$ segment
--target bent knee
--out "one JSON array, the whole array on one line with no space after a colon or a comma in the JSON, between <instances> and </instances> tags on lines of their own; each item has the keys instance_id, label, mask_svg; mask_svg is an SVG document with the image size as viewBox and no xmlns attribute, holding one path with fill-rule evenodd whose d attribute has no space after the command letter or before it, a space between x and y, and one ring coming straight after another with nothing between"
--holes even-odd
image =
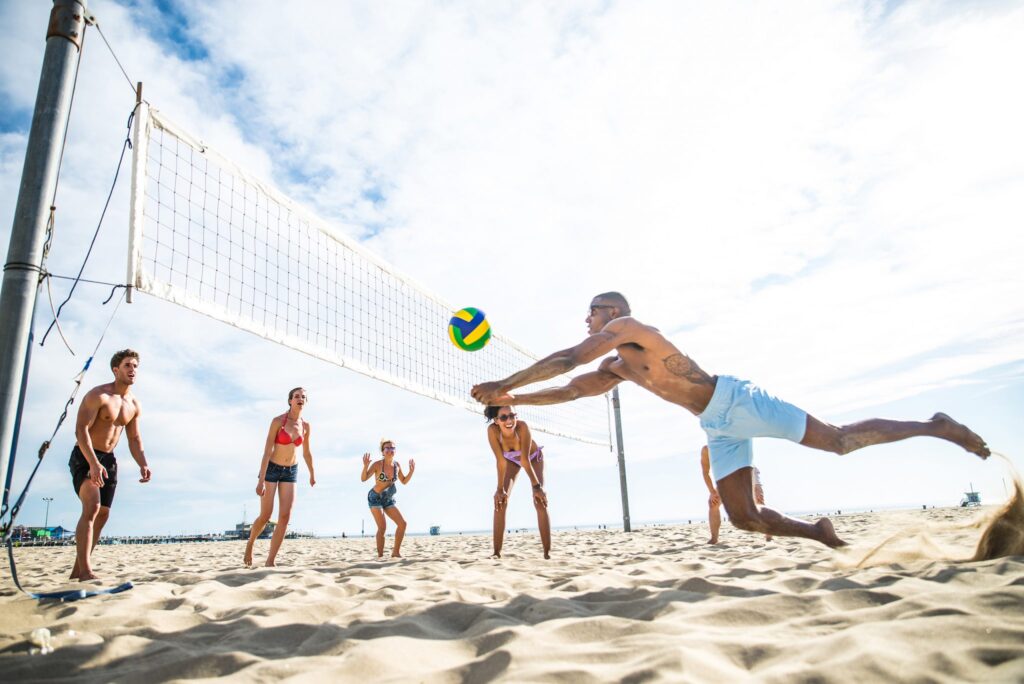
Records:
<instances>
[{"instance_id":1,"label":"bent knee","mask_svg":"<svg viewBox=\"0 0 1024 684\"><path fill-rule=\"evenodd\" d=\"M755 516L745 515L730 516L729 517L731 523L736 527L745 531L758 531L758 520Z\"/></svg>"},{"instance_id":2,"label":"bent knee","mask_svg":"<svg viewBox=\"0 0 1024 684\"><path fill-rule=\"evenodd\" d=\"M723 501L727 516L732 524L738 528L747 531L756 531L761 523L760 513L755 506L750 506L741 504L731 506L727 503Z\"/></svg>"},{"instance_id":3,"label":"bent knee","mask_svg":"<svg viewBox=\"0 0 1024 684\"><path fill-rule=\"evenodd\" d=\"M838 428L838 433L832 441L832 448L829 450L838 455L845 455L857 449L858 447L853 436L842 428Z\"/></svg>"}]
</instances>

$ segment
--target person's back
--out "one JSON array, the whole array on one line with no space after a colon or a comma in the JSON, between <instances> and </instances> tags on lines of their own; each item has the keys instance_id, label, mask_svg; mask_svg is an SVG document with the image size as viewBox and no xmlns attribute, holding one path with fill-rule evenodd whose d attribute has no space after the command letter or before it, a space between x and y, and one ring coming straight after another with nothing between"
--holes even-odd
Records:
<instances>
[{"instance_id":1,"label":"person's back","mask_svg":"<svg viewBox=\"0 0 1024 684\"><path fill-rule=\"evenodd\" d=\"M615 350L618 356L601 367L623 379L632 381L663 399L683 407L698 416L707 404L713 392L714 378L702 370L694 361L684 354L655 328L642 323L633 317L621 317L607 323L601 330L610 334L616 343Z\"/></svg>"}]
</instances>

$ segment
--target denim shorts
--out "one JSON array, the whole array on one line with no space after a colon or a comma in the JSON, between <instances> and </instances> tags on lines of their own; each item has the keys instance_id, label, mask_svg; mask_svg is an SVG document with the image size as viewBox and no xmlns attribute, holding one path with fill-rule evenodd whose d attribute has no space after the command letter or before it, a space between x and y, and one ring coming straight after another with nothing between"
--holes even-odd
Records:
<instances>
[{"instance_id":1,"label":"denim shorts","mask_svg":"<svg viewBox=\"0 0 1024 684\"><path fill-rule=\"evenodd\" d=\"M775 437L799 443L803 439L806 429L807 413L800 408L776 398L749 382L729 376L719 376L711 400L699 417L701 426L707 434L711 466L716 482L741 468L751 466L753 461L752 437Z\"/></svg>"},{"instance_id":2,"label":"denim shorts","mask_svg":"<svg viewBox=\"0 0 1024 684\"><path fill-rule=\"evenodd\" d=\"M290 466L284 466L271 462L267 466L265 478L265 482L271 482L276 483L280 482L293 483L297 482L297 472L298 468L297 464Z\"/></svg>"},{"instance_id":3,"label":"denim shorts","mask_svg":"<svg viewBox=\"0 0 1024 684\"><path fill-rule=\"evenodd\" d=\"M376 508L387 509L396 505L395 496L396 490L396 486L393 484L386 489L380 492L371 489L368 493L368 503L370 508Z\"/></svg>"}]
</instances>

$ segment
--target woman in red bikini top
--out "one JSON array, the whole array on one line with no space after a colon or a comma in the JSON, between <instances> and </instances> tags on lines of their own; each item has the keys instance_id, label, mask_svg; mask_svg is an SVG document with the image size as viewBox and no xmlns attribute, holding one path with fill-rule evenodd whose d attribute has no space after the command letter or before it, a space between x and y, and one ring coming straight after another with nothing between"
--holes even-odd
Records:
<instances>
[{"instance_id":1,"label":"woman in red bikini top","mask_svg":"<svg viewBox=\"0 0 1024 684\"><path fill-rule=\"evenodd\" d=\"M298 387L290 391L288 397L289 410L271 421L258 477L256 492L260 499L260 512L252 526L244 557L245 566L252 565L253 545L273 515L275 494L280 502L278 521L272 537L266 565L274 566L277 553L285 535L295 494L298 466L298 449L301 448L309 473L310 486L316 485L310 443L310 424L300 417L307 399L304 388Z\"/></svg>"},{"instance_id":2,"label":"woman in red bikini top","mask_svg":"<svg viewBox=\"0 0 1024 684\"><path fill-rule=\"evenodd\" d=\"M533 440L529 426L519 419L511 406L487 406L484 413L489 423L487 430L488 441L496 460L498 485L494 497L493 557L500 558L505 530L505 515L507 500L519 471L525 470L533 488L533 496L545 560L550 557L551 538L546 495L543 489L544 479L544 460L542 450Z\"/></svg>"}]
</instances>

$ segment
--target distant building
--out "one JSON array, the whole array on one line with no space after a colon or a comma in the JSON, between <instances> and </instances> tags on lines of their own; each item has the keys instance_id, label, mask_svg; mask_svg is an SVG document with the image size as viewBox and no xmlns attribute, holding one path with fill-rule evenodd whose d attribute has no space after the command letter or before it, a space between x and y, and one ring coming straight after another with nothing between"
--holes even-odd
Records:
<instances>
[{"instance_id":1,"label":"distant building","mask_svg":"<svg viewBox=\"0 0 1024 684\"><path fill-rule=\"evenodd\" d=\"M27 541L45 539L61 540L74 535L73 530L67 530L61 526L51 527L31 527L20 525L14 527L12 531L12 539L19 541Z\"/></svg>"},{"instance_id":2,"label":"distant building","mask_svg":"<svg viewBox=\"0 0 1024 684\"><path fill-rule=\"evenodd\" d=\"M228 530L224 532L225 536L241 539L248 539L252 527L251 523L247 523L243 522L236 525L234 530ZM265 539L271 537L276 527L276 521L269 521L264 528L259 537L261 539Z\"/></svg>"}]
</instances>

